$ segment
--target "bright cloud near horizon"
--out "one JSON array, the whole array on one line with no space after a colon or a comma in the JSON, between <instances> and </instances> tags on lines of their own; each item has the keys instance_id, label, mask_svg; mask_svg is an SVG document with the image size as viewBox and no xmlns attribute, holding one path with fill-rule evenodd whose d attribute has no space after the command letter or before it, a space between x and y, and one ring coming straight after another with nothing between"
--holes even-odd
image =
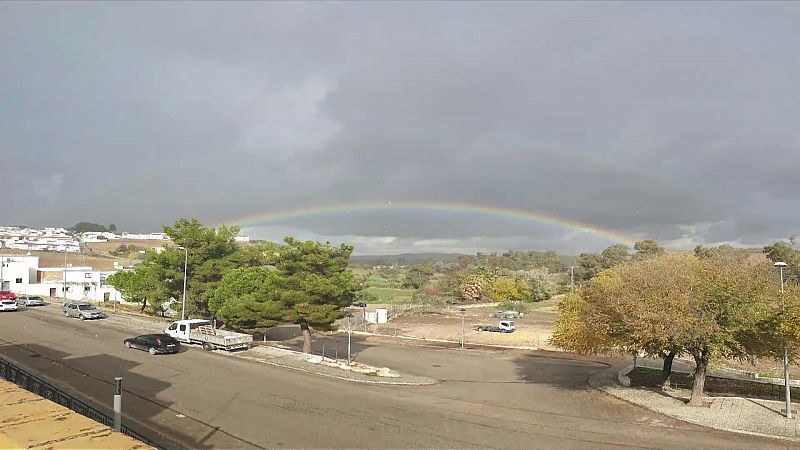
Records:
<instances>
[{"instance_id":1,"label":"bright cloud near horizon","mask_svg":"<svg viewBox=\"0 0 800 450\"><path fill-rule=\"evenodd\" d=\"M130 2L4 2L0 4L0 159L4 189L1 224L68 225L81 221L112 223L131 231L155 230L179 217L196 217L207 223L231 223L239 218L317 206L396 201L468 204L547 215L628 236L655 239L675 249L719 242L755 247L798 232L800 221L800 127L800 86L800 4L788 2L607 3L551 2L472 3ZM357 253L458 252L547 249L570 253L598 250L614 242L608 236L563 226L476 212L408 209L401 211L345 211L284 217L271 222L242 224L252 238L277 239L286 234L353 244Z\"/></svg>"}]
</instances>

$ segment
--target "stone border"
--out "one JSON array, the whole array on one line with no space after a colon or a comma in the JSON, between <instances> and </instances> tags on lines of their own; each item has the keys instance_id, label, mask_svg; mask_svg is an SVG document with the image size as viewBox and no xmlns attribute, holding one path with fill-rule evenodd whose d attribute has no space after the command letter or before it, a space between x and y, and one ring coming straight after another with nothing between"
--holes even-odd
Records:
<instances>
[{"instance_id":1,"label":"stone border","mask_svg":"<svg viewBox=\"0 0 800 450\"><path fill-rule=\"evenodd\" d=\"M654 407L636 399L636 395L659 395L644 389L625 387L630 385L629 373L634 368L633 364L625 363L607 368L591 376L587 381L589 385L604 393L627 403L641 407L650 411L670 417L674 419L711 429L746 435L775 439L792 442L800 442L800 438L793 437L776 434L771 434L714 425L706 422L688 417L671 414L663 409ZM672 398L673 403L681 400ZM623 387L614 382L615 378ZM624 380L628 380L626 386Z\"/></svg>"},{"instance_id":2,"label":"stone border","mask_svg":"<svg viewBox=\"0 0 800 450\"><path fill-rule=\"evenodd\" d=\"M430 381L421 382L401 381L388 381L368 380L358 379L354 377L349 377L341 375L337 375L290 365L284 364L269 360L265 358L260 358L235 354L229 354L228 357L237 357L241 359L274 366L306 373L332 378L358 383L366 384L385 385L412 386L427 386L436 384L440 381L433 379L429 379Z\"/></svg>"}]
</instances>

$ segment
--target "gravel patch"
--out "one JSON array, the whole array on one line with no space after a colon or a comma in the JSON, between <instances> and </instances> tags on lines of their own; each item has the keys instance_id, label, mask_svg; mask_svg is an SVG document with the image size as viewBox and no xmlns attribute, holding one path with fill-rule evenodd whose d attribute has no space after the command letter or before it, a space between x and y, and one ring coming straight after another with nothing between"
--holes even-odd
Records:
<instances>
[{"instance_id":1,"label":"gravel patch","mask_svg":"<svg viewBox=\"0 0 800 450\"><path fill-rule=\"evenodd\" d=\"M783 416L783 402L739 397L703 397L708 405L704 407L693 407L686 404L690 395L690 389L677 389L665 392L643 388L634 388L622 386L620 382L633 367L631 362L611 367L592 376L589 380L590 385L620 399L680 420L711 428L753 435L777 438L800 442L800 422L797 418L790 420Z\"/></svg>"}]
</instances>

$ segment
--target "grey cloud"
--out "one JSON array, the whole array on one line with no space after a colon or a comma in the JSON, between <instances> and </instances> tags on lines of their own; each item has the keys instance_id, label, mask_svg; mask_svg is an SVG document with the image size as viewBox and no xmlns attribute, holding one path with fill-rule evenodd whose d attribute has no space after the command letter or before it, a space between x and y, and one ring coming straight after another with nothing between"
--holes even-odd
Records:
<instances>
[{"instance_id":1,"label":"grey cloud","mask_svg":"<svg viewBox=\"0 0 800 450\"><path fill-rule=\"evenodd\" d=\"M795 48L800 6L789 3L459 3L250 3L7 3L0 5L0 49L5 67L0 73L0 162L8 176L13 201L6 211L6 221L55 226L85 220L117 223L131 229L154 229L181 216L196 216L212 224L267 211L357 201L421 200L462 202L542 212L634 234L678 243L723 241L756 243L793 233L800 218L795 172L800 163L796 118L800 105L796 81L800 76L800 58ZM417 249L420 243L439 248L499 248L535 245L568 250L597 249L608 242L566 230L485 216L408 212L400 213L313 216L274 224L313 236L348 236L375 251ZM52 174L64 174L60 190L51 185Z\"/></svg>"}]
</instances>

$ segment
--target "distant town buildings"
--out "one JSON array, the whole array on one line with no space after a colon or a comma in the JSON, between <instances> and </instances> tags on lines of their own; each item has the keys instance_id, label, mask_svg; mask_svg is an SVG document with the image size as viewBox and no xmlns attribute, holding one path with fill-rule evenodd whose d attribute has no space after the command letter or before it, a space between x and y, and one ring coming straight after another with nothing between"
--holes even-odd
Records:
<instances>
[{"instance_id":1,"label":"distant town buildings","mask_svg":"<svg viewBox=\"0 0 800 450\"><path fill-rule=\"evenodd\" d=\"M73 252L81 252L80 243L94 243L118 240L134 240L167 241L171 239L164 233L131 233L125 232L121 233L107 232L86 232L77 236L70 234L65 228L46 228L42 229L0 226L0 248L30 251ZM236 236L235 241L245 243L250 241L249 236Z\"/></svg>"}]
</instances>

